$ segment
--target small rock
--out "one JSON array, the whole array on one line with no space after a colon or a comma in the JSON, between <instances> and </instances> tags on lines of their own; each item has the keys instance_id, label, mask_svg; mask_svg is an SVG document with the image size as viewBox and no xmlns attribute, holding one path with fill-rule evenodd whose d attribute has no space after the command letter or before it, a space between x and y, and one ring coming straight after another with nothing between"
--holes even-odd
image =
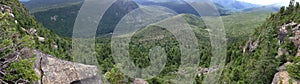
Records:
<instances>
[{"instance_id":1,"label":"small rock","mask_svg":"<svg viewBox=\"0 0 300 84\"><path fill-rule=\"evenodd\" d=\"M28 32L33 35L37 35L37 30L33 28L31 28Z\"/></svg>"},{"instance_id":2,"label":"small rock","mask_svg":"<svg viewBox=\"0 0 300 84\"><path fill-rule=\"evenodd\" d=\"M133 84L150 84L148 82L144 80L139 78L135 78L135 81L134 79Z\"/></svg>"},{"instance_id":3,"label":"small rock","mask_svg":"<svg viewBox=\"0 0 300 84\"><path fill-rule=\"evenodd\" d=\"M45 38L42 37L38 37L39 41L41 42L45 42Z\"/></svg>"},{"instance_id":4,"label":"small rock","mask_svg":"<svg viewBox=\"0 0 300 84\"><path fill-rule=\"evenodd\" d=\"M277 69L277 70L281 72L282 71L286 71L288 69L286 67L291 64L293 63L290 62L288 62L284 64Z\"/></svg>"},{"instance_id":5,"label":"small rock","mask_svg":"<svg viewBox=\"0 0 300 84\"><path fill-rule=\"evenodd\" d=\"M15 18L14 14L10 13L9 12L9 16L13 18Z\"/></svg>"},{"instance_id":6,"label":"small rock","mask_svg":"<svg viewBox=\"0 0 300 84\"><path fill-rule=\"evenodd\" d=\"M27 31L25 28L21 27L21 30L25 32Z\"/></svg>"},{"instance_id":7,"label":"small rock","mask_svg":"<svg viewBox=\"0 0 300 84\"><path fill-rule=\"evenodd\" d=\"M284 55L288 56L289 54L286 49L279 48L278 51L276 58L275 56L276 59L283 55Z\"/></svg>"},{"instance_id":8,"label":"small rock","mask_svg":"<svg viewBox=\"0 0 300 84\"><path fill-rule=\"evenodd\" d=\"M58 45L54 45L52 46L56 49L58 49Z\"/></svg>"}]
</instances>

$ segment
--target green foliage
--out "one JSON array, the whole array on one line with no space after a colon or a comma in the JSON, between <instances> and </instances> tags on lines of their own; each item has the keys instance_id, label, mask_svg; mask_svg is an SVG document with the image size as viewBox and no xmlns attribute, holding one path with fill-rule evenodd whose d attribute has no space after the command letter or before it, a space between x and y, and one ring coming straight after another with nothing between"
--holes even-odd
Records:
<instances>
[{"instance_id":1,"label":"green foliage","mask_svg":"<svg viewBox=\"0 0 300 84\"><path fill-rule=\"evenodd\" d=\"M105 77L111 82L109 83L116 84L123 84L124 82L125 77L124 73L121 72L119 67L116 65L114 65L114 67L112 69L105 73Z\"/></svg>"},{"instance_id":2,"label":"green foliage","mask_svg":"<svg viewBox=\"0 0 300 84\"><path fill-rule=\"evenodd\" d=\"M5 13L4 16L0 16L2 17L0 21L4 23L4 24L0 26L4 29L1 30L5 32L5 34L1 34L4 39L7 39L12 41L15 42L14 45L18 45L17 47L20 49L24 47L27 47L37 49L51 55L56 56L59 58L67 60L72 60L72 56L71 58L70 55L69 51L71 48L70 39L62 38L58 36L54 33L52 31L48 30L42 26L42 25L35 21L35 18L31 16L31 15L25 7L17 0L1 0L0 4L9 5L12 9L12 11L15 16L15 18L13 18L9 17L8 13ZM37 36L33 35L35 34L30 34L23 30L23 27L25 30L36 29L37 31ZM41 42L38 40L38 36L43 37L45 38L45 42ZM53 48L54 45L58 45L60 47L57 49ZM15 20L19 22L16 25Z\"/></svg>"},{"instance_id":3,"label":"green foliage","mask_svg":"<svg viewBox=\"0 0 300 84\"><path fill-rule=\"evenodd\" d=\"M137 67L144 68L150 65L149 54L149 50L155 46L160 46L166 50L167 58L167 62L165 67L158 77L148 80L149 83L160 84L171 84L170 79L173 79L177 75L173 73L177 71L181 60L180 56L180 52L179 45L175 38L171 33L167 31L162 28L155 26L150 26L136 32L133 36L130 43L129 48L130 58L134 63ZM228 36L228 46L229 44L228 51L227 62L232 61L238 63L233 66L237 66L245 63L255 63L255 61L246 62L247 58L243 59L244 57L242 52L239 46L243 45L252 33L251 31L254 31L254 28L260 26L258 25L266 20L261 17L266 17L270 14L266 13L239 13L241 14L236 14L222 17L225 23L226 32ZM211 54L211 47L210 43L209 34L202 20L198 17L193 15L184 14L182 15L190 25L194 31L197 38L199 42L198 42L200 50L199 51L201 56L200 59L199 67L208 67L210 62ZM111 49L110 38L101 37L103 38L97 38L96 45L97 57L99 64L103 69L103 72L108 72L112 69L115 64L113 58L111 54ZM245 66L235 69L240 72L231 73L237 75L229 77L225 76L221 77L227 77L230 81L231 77L237 77L235 81L243 82L240 80L251 80L245 75L249 75L250 71L245 70L250 66ZM203 75L195 80L200 84L203 79ZM166 37L158 39L152 39L157 36L161 36L162 35ZM267 67L267 68L271 67L269 64L265 64L265 66L260 66L263 68ZM240 76L243 76L243 78L239 79ZM240 60L244 60L241 63ZM269 74L267 77L271 77ZM233 81L228 83L234 83ZM255 66L252 64L251 67ZM239 73L244 73L240 75ZM272 67L272 69L276 70Z\"/></svg>"},{"instance_id":4,"label":"green foliage","mask_svg":"<svg viewBox=\"0 0 300 84\"><path fill-rule=\"evenodd\" d=\"M285 11L285 7L283 5L280 9L279 13L283 13Z\"/></svg>"},{"instance_id":5,"label":"green foliage","mask_svg":"<svg viewBox=\"0 0 300 84\"><path fill-rule=\"evenodd\" d=\"M294 63L300 63L300 57L298 56L299 57L295 57L293 60Z\"/></svg>"},{"instance_id":6,"label":"green foliage","mask_svg":"<svg viewBox=\"0 0 300 84\"><path fill-rule=\"evenodd\" d=\"M296 2L296 7L295 7L298 11L300 9L300 5L299 2Z\"/></svg>"},{"instance_id":7,"label":"green foliage","mask_svg":"<svg viewBox=\"0 0 300 84\"><path fill-rule=\"evenodd\" d=\"M240 48L231 48L228 50L232 52L228 55L230 56L234 56L236 57L230 60L232 61L228 61L227 67L224 71L221 81L224 81L228 83L251 83L266 84L271 83L272 80L274 75L277 71L276 68L285 61L275 59L276 54L277 56L277 51L279 47L282 47L287 48L288 52L292 55L295 55L297 52L297 47L295 47L294 43L287 39L286 38L284 43L280 45L278 45L278 28L282 26L283 24L288 23L293 21L298 22L299 16L299 11L295 11L294 1L291 1L291 5L286 9L285 7L281 7L281 10L276 14L272 14L270 18L268 18L266 22L259 27L255 29L254 33L253 33L252 37L254 37L254 41L256 40L260 40L260 42L258 48L253 52L247 52L243 55L241 54L244 54L240 52L236 53L232 53L235 51L239 51L242 49ZM290 69L289 73L296 74L297 76L299 69L295 64L292 68L290 65ZM289 58L293 60L297 60L298 59L293 59L293 57L289 56ZM294 34L289 34L288 38L289 37ZM238 44L242 46L246 44ZM233 46L237 46L239 45L235 45Z\"/></svg>"},{"instance_id":8,"label":"green foliage","mask_svg":"<svg viewBox=\"0 0 300 84\"><path fill-rule=\"evenodd\" d=\"M0 0L0 4L8 6L12 8L12 12L14 15L14 17L11 17L8 12L2 13L1 11L0 16L0 35L1 33L0 40L0 58L8 56L14 56L19 55L21 49L27 47L27 48L40 50L45 53L52 55L65 60L72 60L72 57L70 57L69 52L71 48L69 39L62 38L58 36L54 33L46 29L33 18L28 11L19 1L20 0ZM20 78L31 81L31 82L35 81L39 79L37 75L33 69L35 61L35 59L24 59L16 61L10 64L8 68L4 70L8 73L5 77L5 81L14 81L20 79ZM36 34L31 34L33 33L27 32L31 29L37 30ZM44 37L46 42L42 42L38 40L39 37ZM53 47L53 45L58 45L59 47L57 49ZM22 55L18 58L21 59Z\"/></svg>"},{"instance_id":9,"label":"green foliage","mask_svg":"<svg viewBox=\"0 0 300 84\"><path fill-rule=\"evenodd\" d=\"M34 64L36 59L32 59L34 58L30 59L24 59L17 62L13 62L12 65L11 63L7 69L9 72L7 75L6 73L5 80L18 80L20 78L27 80L30 80L28 81L33 82L39 79L39 77L35 72L33 69L34 68Z\"/></svg>"},{"instance_id":10,"label":"green foliage","mask_svg":"<svg viewBox=\"0 0 300 84\"><path fill-rule=\"evenodd\" d=\"M300 63L296 63L296 64L289 65L287 66L287 70L289 74L289 76L294 77L292 78L300 79Z\"/></svg>"},{"instance_id":11,"label":"green foliage","mask_svg":"<svg viewBox=\"0 0 300 84\"><path fill-rule=\"evenodd\" d=\"M32 36L26 35L22 38L21 39L19 43L23 44L18 47L25 47L34 48L35 44L35 42Z\"/></svg>"}]
</instances>

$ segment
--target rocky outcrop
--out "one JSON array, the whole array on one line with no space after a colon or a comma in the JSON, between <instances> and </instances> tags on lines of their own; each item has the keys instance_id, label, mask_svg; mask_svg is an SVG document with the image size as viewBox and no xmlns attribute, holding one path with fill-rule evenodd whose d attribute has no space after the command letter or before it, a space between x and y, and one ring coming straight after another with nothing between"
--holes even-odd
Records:
<instances>
[{"instance_id":1,"label":"rocky outcrop","mask_svg":"<svg viewBox=\"0 0 300 84\"><path fill-rule=\"evenodd\" d=\"M206 68L200 68L202 67L198 68L197 73L198 76L209 74L215 72L219 69L218 66L212 66L214 67Z\"/></svg>"},{"instance_id":2,"label":"rocky outcrop","mask_svg":"<svg viewBox=\"0 0 300 84\"><path fill-rule=\"evenodd\" d=\"M293 37L289 37L289 38L294 44L298 49L297 52L296 56L300 56L300 24L294 22L290 22L292 23L284 24L279 30L279 34L278 32L279 39L278 37L280 44L281 44L285 42L285 38L288 37L288 34L291 33L293 34ZM291 28L292 31L288 31L289 29L287 28Z\"/></svg>"},{"instance_id":3,"label":"rocky outcrop","mask_svg":"<svg viewBox=\"0 0 300 84\"><path fill-rule=\"evenodd\" d=\"M258 38L255 42L252 37L250 37L246 44L243 48L243 53L244 55L247 51L252 52L258 47L260 41Z\"/></svg>"},{"instance_id":4,"label":"rocky outcrop","mask_svg":"<svg viewBox=\"0 0 300 84\"><path fill-rule=\"evenodd\" d=\"M287 71L284 71L276 73L272 82L272 84L300 84L300 81L298 80L296 80L292 78L289 76Z\"/></svg>"},{"instance_id":5,"label":"rocky outcrop","mask_svg":"<svg viewBox=\"0 0 300 84\"><path fill-rule=\"evenodd\" d=\"M135 78L132 84L150 84L148 82L144 80L139 78Z\"/></svg>"},{"instance_id":6,"label":"rocky outcrop","mask_svg":"<svg viewBox=\"0 0 300 84\"><path fill-rule=\"evenodd\" d=\"M300 24L294 22L290 22L292 23L285 24L282 26L281 27L279 30L278 36L279 42L280 45L284 43L286 38L289 37L289 39L290 40L294 43L295 47L297 47L298 48L296 56L300 56ZM277 69L278 71L275 75L273 79L273 80L272 84L300 84L300 81L292 78L293 77L290 77L287 71L287 66L293 63L290 62L288 62L284 64ZM289 56L289 52L284 48L280 48L279 47L277 56L274 58L278 58L283 55ZM290 37L289 36L291 32L292 36L293 37ZM287 60L289 60L288 57ZM289 31L290 30L292 31Z\"/></svg>"},{"instance_id":7,"label":"rocky outcrop","mask_svg":"<svg viewBox=\"0 0 300 84\"><path fill-rule=\"evenodd\" d=\"M97 66L87 65L82 64L78 63L71 62L58 59L50 55L45 54L37 50L33 50L33 53L36 54L36 58L37 58L35 66L35 71L40 75L41 79L40 81L36 82L36 84L69 84L75 81L86 80L90 78L93 78L97 76L98 70ZM98 83L93 83L96 84L100 84L100 82L96 82ZM94 80L100 80L99 77L97 77L99 78Z\"/></svg>"},{"instance_id":8,"label":"rocky outcrop","mask_svg":"<svg viewBox=\"0 0 300 84\"><path fill-rule=\"evenodd\" d=\"M283 55L288 56L289 55L289 51L288 53L287 49L279 48L277 54L278 55L274 58L278 58Z\"/></svg>"},{"instance_id":9,"label":"rocky outcrop","mask_svg":"<svg viewBox=\"0 0 300 84\"><path fill-rule=\"evenodd\" d=\"M15 18L14 14L12 12L11 6L10 8L9 6L0 4L0 9L2 13L9 13L9 16L13 18Z\"/></svg>"},{"instance_id":10,"label":"rocky outcrop","mask_svg":"<svg viewBox=\"0 0 300 84\"><path fill-rule=\"evenodd\" d=\"M45 54L37 50L32 50L28 48L24 48L17 52L19 54L15 55L7 56L7 57L0 59L0 65L1 65L0 69L0 73L1 77L6 74L4 70L11 63L18 60L22 59L33 58L33 57L37 59L35 63L35 67L34 69L37 74L41 80L35 82L34 84L68 84L72 83L76 81L77 83L75 84L82 84L80 83L87 84L101 84L101 81L99 76L98 75L98 70L97 66L87 65L61 60L54 57L50 55ZM21 79L12 82L18 83L22 83L26 84L30 82L29 81ZM0 78L0 84L5 84L7 83Z\"/></svg>"},{"instance_id":11,"label":"rocky outcrop","mask_svg":"<svg viewBox=\"0 0 300 84\"><path fill-rule=\"evenodd\" d=\"M300 81L292 78L290 77L287 71L287 68L286 67L291 64L293 63L288 62L284 64L277 69L279 72L276 73L273 79L272 84L300 84Z\"/></svg>"}]
</instances>

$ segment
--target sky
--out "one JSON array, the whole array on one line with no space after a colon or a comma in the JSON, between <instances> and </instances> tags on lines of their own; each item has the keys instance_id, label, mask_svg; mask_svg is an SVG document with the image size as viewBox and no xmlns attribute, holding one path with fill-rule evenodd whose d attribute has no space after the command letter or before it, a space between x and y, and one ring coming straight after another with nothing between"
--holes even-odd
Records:
<instances>
[{"instance_id":1,"label":"sky","mask_svg":"<svg viewBox=\"0 0 300 84\"><path fill-rule=\"evenodd\" d=\"M279 5L288 5L288 4L290 0L239 0L237 1L242 1L255 4L266 5L278 4ZM299 2L300 2L300 0L295 0Z\"/></svg>"}]
</instances>

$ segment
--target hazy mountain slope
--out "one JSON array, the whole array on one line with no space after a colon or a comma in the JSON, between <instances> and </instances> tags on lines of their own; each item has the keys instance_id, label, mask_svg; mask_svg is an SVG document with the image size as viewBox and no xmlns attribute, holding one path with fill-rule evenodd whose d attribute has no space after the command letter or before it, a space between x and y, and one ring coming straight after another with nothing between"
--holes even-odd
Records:
<instances>
[{"instance_id":1,"label":"hazy mountain slope","mask_svg":"<svg viewBox=\"0 0 300 84\"><path fill-rule=\"evenodd\" d=\"M236 10L240 10L248 8L258 7L259 5L249 3L235 0L213 0L214 2L219 4L225 7L226 8L228 8Z\"/></svg>"},{"instance_id":2,"label":"hazy mountain slope","mask_svg":"<svg viewBox=\"0 0 300 84\"><path fill-rule=\"evenodd\" d=\"M220 7L224 9L221 10L227 9L227 11L229 10L234 11L250 8L257 7L261 6L259 5L253 4L241 1L233 0L212 0L215 4L216 2L217 7L222 6ZM143 5L159 5L168 7L167 3L168 4L184 4L186 3L182 0L158 0L160 1L152 0L134 0L137 2ZM188 0L186 1L195 2L203 2L200 0Z\"/></svg>"},{"instance_id":3,"label":"hazy mountain slope","mask_svg":"<svg viewBox=\"0 0 300 84\"><path fill-rule=\"evenodd\" d=\"M244 12L277 12L281 9L279 8L281 7L275 6L269 5L271 6L265 6L250 8L241 10Z\"/></svg>"},{"instance_id":4,"label":"hazy mountain slope","mask_svg":"<svg viewBox=\"0 0 300 84\"><path fill-rule=\"evenodd\" d=\"M78 5L74 5L66 7L55 9L51 9L47 11L38 12L33 14L38 21L51 30L52 30L59 34L59 35L71 37L72 36L74 23L78 13L81 7L81 4L76 4ZM122 17L129 12L134 9L138 8L138 5L131 1L124 1L120 0L118 1L112 5L104 15L103 19L100 22L97 32L99 34L104 35L112 32L115 26Z\"/></svg>"},{"instance_id":5,"label":"hazy mountain slope","mask_svg":"<svg viewBox=\"0 0 300 84\"><path fill-rule=\"evenodd\" d=\"M170 9L173 10L179 14L185 13L186 14L191 14L198 15L198 14L194 8L187 3L182 0L178 0L174 1L170 0L159 1L143 0L136 0L134 1L141 5L149 6L153 5L162 6ZM230 12L232 11L226 9L226 8L219 4L215 3L215 5L221 15L225 15L229 13ZM200 2L201 4L204 2ZM205 6L204 4L203 6Z\"/></svg>"},{"instance_id":6,"label":"hazy mountain slope","mask_svg":"<svg viewBox=\"0 0 300 84\"><path fill-rule=\"evenodd\" d=\"M75 5L81 4L84 1L82 0L31 0L27 2L22 2L30 11L32 13L43 11L48 11L46 10L61 8L70 6Z\"/></svg>"},{"instance_id":7,"label":"hazy mountain slope","mask_svg":"<svg viewBox=\"0 0 300 84\"><path fill-rule=\"evenodd\" d=\"M27 8L32 9L46 6L51 5L63 4L68 3L72 3L81 1L83 0L29 0L31 1L23 2L22 2Z\"/></svg>"},{"instance_id":8,"label":"hazy mountain slope","mask_svg":"<svg viewBox=\"0 0 300 84\"><path fill-rule=\"evenodd\" d=\"M72 34L74 22L78 11L80 9L80 5L73 5L73 6L56 9L54 9L47 11L42 12L34 13L34 15L38 21L48 28L56 32L60 35L65 36L71 36ZM228 18L225 18L228 16L224 16L224 22L228 22L227 26L228 25L231 25L236 23L241 25L248 24L247 20L248 21L251 21L249 24L253 25L263 21L265 20L262 18L265 18L270 14L266 13L245 13L247 17L242 16L245 14L241 13L239 13L237 14L229 15ZM110 10L106 14L102 21L103 22L102 25L104 27L100 27L101 25L98 28L98 34L101 35L105 35L111 33L114 28L114 27L121 17L121 16L116 17L114 12L116 12L117 11L111 11L111 10L115 9L119 9L117 5L115 5L110 8ZM125 10L131 10L138 6L131 5L133 6L126 9ZM121 10L122 11L118 11L118 13L122 13L122 15L123 15L128 12L124 12L124 10ZM228 21L225 19L231 19L233 20ZM251 23L252 22L256 22L257 23ZM51 17L53 18L51 21ZM232 17L234 18L229 18ZM245 19L240 19L243 18ZM241 20L243 21L238 21ZM101 29L104 28L106 29ZM236 18L236 22L235 20Z\"/></svg>"}]
</instances>

